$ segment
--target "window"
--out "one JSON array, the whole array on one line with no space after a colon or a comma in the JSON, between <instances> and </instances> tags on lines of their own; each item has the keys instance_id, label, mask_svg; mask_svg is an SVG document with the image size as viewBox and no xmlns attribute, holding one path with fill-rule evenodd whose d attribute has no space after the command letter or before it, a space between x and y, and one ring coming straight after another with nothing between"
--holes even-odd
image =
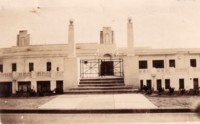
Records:
<instances>
[{"instance_id":1,"label":"window","mask_svg":"<svg viewBox=\"0 0 200 124\"><path fill-rule=\"evenodd\" d=\"M184 79L179 79L179 89L184 89Z\"/></svg>"},{"instance_id":2,"label":"window","mask_svg":"<svg viewBox=\"0 0 200 124\"><path fill-rule=\"evenodd\" d=\"M16 63L12 63L12 72L18 71L17 70L17 64Z\"/></svg>"},{"instance_id":3,"label":"window","mask_svg":"<svg viewBox=\"0 0 200 124\"><path fill-rule=\"evenodd\" d=\"M196 67L196 59L190 59L190 66L192 67Z\"/></svg>"},{"instance_id":4,"label":"window","mask_svg":"<svg viewBox=\"0 0 200 124\"><path fill-rule=\"evenodd\" d=\"M34 63L29 63L29 72L35 71L34 70Z\"/></svg>"},{"instance_id":5,"label":"window","mask_svg":"<svg viewBox=\"0 0 200 124\"><path fill-rule=\"evenodd\" d=\"M46 65L46 67L47 71L51 71L51 62L47 62Z\"/></svg>"},{"instance_id":6,"label":"window","mask_svg":"<svg viewBox=\"0 0 200 124\"><path fill-rule=\"evenodd\" d=\"M139 61L139 69L147 69L148 68L147 63L147 61L143 60L141 61Z\"/></svg>"},{"instance_id":7,"label":"window","mask_svg":"<svg viewBox=\"0 0 200 124\"><path fill-rule=\"evenodd\" d=\"M175 69L175 60L169 60L169 67L174 67Z\"/></svg>"},{"instance_id":8,"label":"window","mask_svg":"<svg viewBox=\"0 0 200 124\"><path fill-rule=\"evenodd\" d=\"M165 79L165 89L169 89L171 87L170 84L170 79Z\"/></svg>"},{"instance_id":9,"label":"window","mask_svg":"<svg viewBox=\"0 0 200 124\"><path fill-rule=\"evenodd\" d=\"M161 89L162 87L162 80L161 79L157 79L157 90Z\"/></svg>"},{"instance_id":10,"label":"window","mask_svg":"<svg viewBox=\"0 0 200 124\"><path fill-rule=\"evenodd\" d=\"M153 67L156 68L164 68L164 60L153 60Z\"/></svg>"},{"instance_id":11,"label":"window","mask_svg":"<svg viewBox=\"0 0 200 124\"><path fill-rule=\"evenodd\" d=\"M150 90L152 88L152 84L151 80L147 80L147 88Z\"/></svg>"},{"instance_id":12,"label":"window","mask_svg":"<svg viewBox=\"0 0 200 124\"><path fill-rule=\"evenodd\" d=\"M0 72L3 72L3 64L0 64Z\"/></svg>"}]
</instances>

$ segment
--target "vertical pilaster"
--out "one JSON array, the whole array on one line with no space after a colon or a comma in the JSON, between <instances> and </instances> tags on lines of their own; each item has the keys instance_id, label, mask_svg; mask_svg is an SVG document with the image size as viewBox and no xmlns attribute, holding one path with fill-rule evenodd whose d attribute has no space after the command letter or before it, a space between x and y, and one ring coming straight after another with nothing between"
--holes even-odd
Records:
<instances>
[{"instance_id":1,"label":"vertical pilaster","mask_svg":"<svg viewBox=\"0 0 200 124\"><path fill-rule=\"evenodd\" d=\"M31 88L36 91L34 92L37 92L37 82L36 81L32 81L31 84Z\"/></svg>"},{"instance_id":2,"label":"vertical pilaster","mask_svg":"<svg viewBox=\"0 0 200 124\"><path fill-rule=\"evenodd\" d=\"M50 88L52 92L56 87L56 81L55 80L51 80L51 86L50 84L51 88Z\"/></svg>"},{"instance_id":3,"label":"vertical pilaster","mask_svg":"<svg viewBox=\"0 0 200 124\"><path fill-rule=\"evenodd\" d=\"M12 83L12 94L16 94L16 92L18 89L18 85L16 80L13 80Z\"/></svg>"}]
</instances>

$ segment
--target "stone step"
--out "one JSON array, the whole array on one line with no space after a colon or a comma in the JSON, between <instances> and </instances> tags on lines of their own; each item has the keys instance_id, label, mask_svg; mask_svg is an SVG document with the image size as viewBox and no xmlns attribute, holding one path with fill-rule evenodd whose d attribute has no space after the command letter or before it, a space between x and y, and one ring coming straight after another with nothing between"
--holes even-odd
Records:
<instances>
[{"instance_id":1,"label":"stone step","mask_svg":"<svg viewBox=\"0 0 200 124\"><path fill-rule=\"evenodd\" d=\"M79 84L107 84L111 83L109 84L118 83L122 83L123 84L125 82L121 81L86 81L88 82L84 81L86 82L79 82Z\"/></svg>"},{"instance_id":2,"label":"stone step","mask_svg":"<svg viewBox=\"0 0 200 124\"><path fill-rule=\"evenodd\" d=\"M81 83L85 83L94 82L124 82L124 80L80 80Z\"/></svg>"},{"instance_id":3,"label":"stone step","mask_svg":"<svg viewBox=\"0 0 200 124\"><path fill-rule=\"evenodd\" d=\"M78 87L106 87L119 86L125 86L125 84L123 83L100 83L94 84L88 83L90 84L79 84Z\"/></svg>"},{"instance_id":4,"label":"stone step","mask_svg":"<svg viewBox=\"0 0 200 124\"><path fill-rule=\"evenodd\" d=\"M87 91L92 90L115 90L128 89L132 89L132 87L130 86L114 86L110 87L83 87L73 88L69 89L73 91L80 90L89 90Z\"/></svg>"},{"instance_id":5,"label":"stone step","mask_svg":"<svg viewBox=\"0 0 200 124\"><path fill-rule=\"evenodd\" d=\"M120 93L118 94L125 93L136 93L139 91L136 89L118 89L114 90L83 90L71 91L71 90L63 92L66 94L116 94Z\"/></svg>"},{"instance_id":6,"label":"stone step","mask_svg":"<svg viewBox=\"0 0 200 124\"><path fill-rule=\"evenodd\" d=\"M87 80L92 81L105 80L124 80L124 78L120 78L122 77L118 78L88 78L80 79L80 81L89 81Z\"/></svg>"}]
</instances>

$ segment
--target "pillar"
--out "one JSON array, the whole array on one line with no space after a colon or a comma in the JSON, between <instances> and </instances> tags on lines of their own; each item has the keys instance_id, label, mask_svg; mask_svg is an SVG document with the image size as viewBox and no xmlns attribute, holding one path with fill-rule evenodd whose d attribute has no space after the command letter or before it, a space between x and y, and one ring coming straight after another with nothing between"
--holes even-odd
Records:
<instances>
[{"instance_id":1,"label":"pillar","mask_svg":"<svg viewBox=\"0 0 200 124\"><path fill-rule=\"evenodd\" d=\"M51 91L55 90L56 86L56 81L55 80L51 80L50 84L51 82L50 87Z\"/></svg>"},{"instance_id":2,"label":"pillar","mask_svg":"<svg viewBox=\"0 0 200 124\"><path fill-rule=\"evenodd\" d=\"M16 80L13 80L12 83L12 94L16 94L16 91L18 91L18 84Z\"/></svg>"},{"instance_id":3,"label":"pillar","mask_svg":"<svg viewBox=\"0 0 200 124\"><path fill-rule=\"evenodd\" d=\"M133 33L133 27L132 20L130 19L128 19L127 30L127 55L130 56L134 56L134 48Z\"/></svg>"},{"instance_id":4,"label":"pillar","mask_svg":"<svg viewBox=\"0 0 200 124\"><path fill-rule=\"evenodd\" d=\"M37 91L37 82L36 81L32 81L31 83L31 87L36 93Z\"/></svg>"},{"instance_id":5,"label":"pillar","mask_svg":"<svg viewBox=\"0 0 200 124\"><path fill-rule=\"evenodd\" d=\"M64 80L64 90L67 90L71 88L77 87L79 83L80 71L80 60L77 58L66 58L65 61L65 65Z\"/></svg>"},{"instance_id":6,"label":"pillar","mask_svg":"<svg viewBox=\"0 0 200 124\"><path fill-rule=\"evenodd\" d=\"M68 29L69 27L68 32L68 57L72 58L70 57L76 57L76 47L74 39L74 30L73 21L71 20Z\"/></svg>"},{"instance_id":7,"label":"pillar","mask_svg":"<svg viewBox=\"0 0 200 124\"><path fill-rule=\"evenodd\" d=\"M138 57L134 56L126 56L128 57L124 57L124 66L125 64L124 69L124 80L126 85L129 85L135 87L133 88L138 88L140 87L139 78L138 63Z\"/></svg>"}]
</instances>

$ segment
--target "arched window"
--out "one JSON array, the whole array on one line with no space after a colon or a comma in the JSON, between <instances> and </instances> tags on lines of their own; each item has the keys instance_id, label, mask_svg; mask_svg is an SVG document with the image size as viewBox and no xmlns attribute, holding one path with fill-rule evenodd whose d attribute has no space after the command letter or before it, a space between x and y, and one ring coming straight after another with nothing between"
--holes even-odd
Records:
<instances>
[{"instance_id":1,"label":"arched window","mask_svg":"<svg viewBox=\"0 0 200 124\"><path fill-rule=\"evenodd\" d=\"M51 62L47 62L46 65L46 67L47 71L51 71Z\"/></svg>"}]
</instances>

